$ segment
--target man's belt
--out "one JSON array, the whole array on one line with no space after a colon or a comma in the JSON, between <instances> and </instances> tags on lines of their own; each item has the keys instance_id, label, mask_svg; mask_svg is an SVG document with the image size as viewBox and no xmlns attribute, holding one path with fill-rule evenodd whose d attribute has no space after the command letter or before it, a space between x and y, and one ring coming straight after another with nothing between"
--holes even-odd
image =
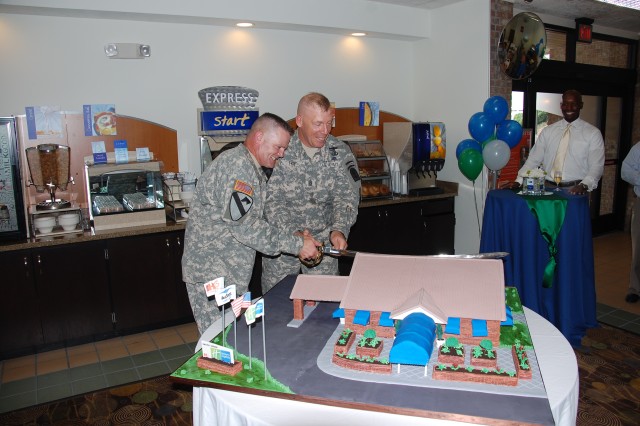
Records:
<instances>
[{"instance_id":1,"label":"man's belt","mask_svg":"<svg viewBox=\"0 0 640 426\"><path fill-rule=\"evenodd\" d=\"M572 187L577 185L582 181L580 180L573 180L571 181L563 181L559 184L557 185L560 187ZM548 180L547 179L548 185L549 186L555 186L555 182Z\"/></svg>"}]
</instances>

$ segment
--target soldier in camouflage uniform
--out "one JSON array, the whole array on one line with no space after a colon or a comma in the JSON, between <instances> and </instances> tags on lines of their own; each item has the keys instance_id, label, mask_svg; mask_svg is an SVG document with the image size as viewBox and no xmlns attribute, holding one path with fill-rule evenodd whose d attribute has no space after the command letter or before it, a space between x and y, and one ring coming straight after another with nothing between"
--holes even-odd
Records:
<instances>
[{"instance_id":1,"label":"soldier in camouflage uniform","mask_svg":"<svg viewBox=\"0 0 640 426\"><path fill-rule=\"evenodd\" d=\"M330 242L334 248L345 249L350 228L356 221L360 196L360 179L355 158L348 146L329 134L332 128L333 112L326 97L318 93L311 93L300 99L296 119L297 129L291 139L286 158L280 160L269 181L265 211L267 222L291 233L297 230L307 229L320 241ZM338 275L338 259L325 256L320 264L310 268L301 264L298 258L284 254L272 257L263 256L262 289L264 294L287 275L300 273Z\"/></svg>"},{"instance_id":2,"label":"soldier in camouflage uniform","mask_svg":"<svg viewBox=\"0 0 640 426\"><path fill-rule=\"evenodd\" d=\"M235 284L238 295L247 291L252 273L256 250L272 256L282 251L299 255L304 258L313 257L320 243L309 236L305 236L269 225L264 219L263 211L265 205L267 177L262 167L273 168L277 160L283 157L292 132L290 126L278 116L266 112L255 121L244 143L219 155L200 176L192 203L185 233L185 246L182 261L182 272L194 316L201 334L222 314L214 300L210 300L206 295L203 284L218 277L225 277L225 286Z\"/></svg>"}]
</instances>

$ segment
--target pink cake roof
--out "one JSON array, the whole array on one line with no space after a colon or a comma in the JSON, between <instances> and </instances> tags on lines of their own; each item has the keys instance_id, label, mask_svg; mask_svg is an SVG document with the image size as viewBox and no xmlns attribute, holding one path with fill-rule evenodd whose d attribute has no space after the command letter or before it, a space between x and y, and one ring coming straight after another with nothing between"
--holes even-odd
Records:
<instances>
[{"instance_id":1,"label":"pink cake roof","mask_svg":"<svg viewBox=\"0 0 640 426\"><path fill-rule=\"evenodd\" d=\"M290 295L290 299L298 299L319 301L332 302L340 302L344 294L347 284L348 277L338 276L316 275L298 275L296 279L296 283Z\"/></svg>"},{"instance_id":2,"label":"pink cake roof","mask_svg":"<svg viewBox=\"0 0 640 426\"><path fill-rule=\"evenodd\" d=\"M502 321L506 319L505 309L504 276L502 259L467 259L370 254L360 253L355 258L346 289L342 298L341 307L347 309L394 312L403 316L409 313L412 305L416 310L431 311L437 316L455 317ZM421 288L428 297L419 297Z\"/></svg>"}]
</instances>

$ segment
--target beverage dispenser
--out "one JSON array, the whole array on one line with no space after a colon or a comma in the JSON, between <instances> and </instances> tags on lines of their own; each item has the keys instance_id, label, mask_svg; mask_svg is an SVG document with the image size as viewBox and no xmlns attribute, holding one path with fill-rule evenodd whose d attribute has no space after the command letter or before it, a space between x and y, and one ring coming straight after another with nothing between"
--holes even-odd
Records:
<instances>
[{"instance_id":1,"label":"beverage dispenser","mask_svg":"<svg viewBox=\"0 0 640 426\"><path fill-rule=\"evenodd\" d=\"M412 165L407 177L409 193L413 195L425 195L443 192L436 184L437 172L441 171L444 165L444 159L446 154L445 135L445 127L443 123L425 122L412 123Z\"/></svg>"}]
</instances>

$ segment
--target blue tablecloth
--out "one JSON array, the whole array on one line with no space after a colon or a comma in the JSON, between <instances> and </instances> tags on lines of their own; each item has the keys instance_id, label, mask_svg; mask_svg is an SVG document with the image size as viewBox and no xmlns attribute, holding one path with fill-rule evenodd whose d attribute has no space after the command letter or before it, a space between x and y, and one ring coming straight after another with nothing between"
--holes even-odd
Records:
<instances>
[{"instance_id":1,"label":"blue tablecloth","mask_svg":"<svg viewBox=\"0 0 640 426\"><path fill-rule=\"evenodd\" d=\"M505 258L505 285L517 287L523 304L544 317L557 327L572 345L579 346L587 328L597 327L593 247L588 199L588 195L572 196L565 192L559 193L568 199L565 220L556 240L557 254L557 266L552 288L543 288L543 273L549 259L548 243L542 237L538 223L523 197L510 190L493 190L488 192L484 212L480 252L506 251L511 254Z\"/></svg>"}]
</instances>

